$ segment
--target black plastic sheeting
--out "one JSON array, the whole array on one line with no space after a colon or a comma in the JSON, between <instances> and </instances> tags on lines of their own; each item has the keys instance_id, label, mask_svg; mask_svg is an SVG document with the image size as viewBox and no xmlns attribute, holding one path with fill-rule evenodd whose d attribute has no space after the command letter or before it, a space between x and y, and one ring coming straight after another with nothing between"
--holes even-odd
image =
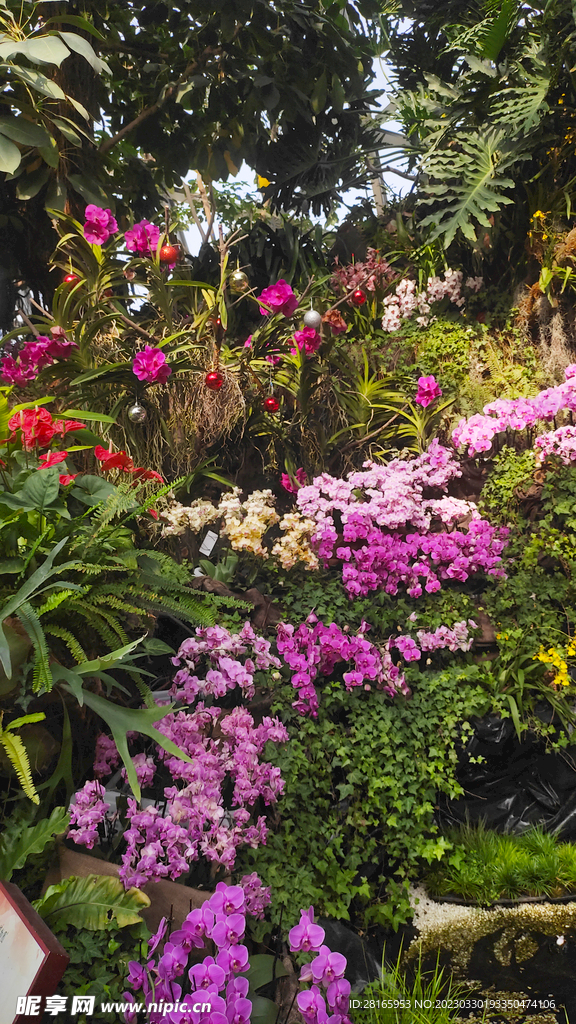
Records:
<instances>
[{"instance_id":1,"label":"black plastic sheeting","mask_svg":"<svg viewBox=\"0 0 576 1024\"><path fill-rule=\"evenodd\" d=\"M559 751L546 752L544 743L532 733L527 733L519 741L512 721L493 714L480 719L472 719L474 731L461 754L457 777L465 792L461 798L452 801L443 796L439 802L438 821L442 828L469 822L473 824L484 821L487 827L504 833L520 834L537 824L567 841L576 841L576 744ZM481 763L471 763L469 757L482 757Z\"/></svg>"}]
</instances>

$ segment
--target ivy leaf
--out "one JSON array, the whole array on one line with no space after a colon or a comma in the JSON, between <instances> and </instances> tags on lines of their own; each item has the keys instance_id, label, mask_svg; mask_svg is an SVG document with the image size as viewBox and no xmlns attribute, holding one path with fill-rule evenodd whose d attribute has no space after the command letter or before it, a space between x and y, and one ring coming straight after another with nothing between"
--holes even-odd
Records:
<instances>
[{"instance_id":1,"label":"ivy leaf","mask_svg":"<svg viewBox=\"0 0 576 1024\"><path fill-rule=\"evenodd\" d=\"M150 905L150 900L143 892L135 888L125 891L121 880L113 876L102 876L93 874L85 877L71 877L58 884L49 887L43 897L33 903L34 908L52 929L72 925L79 929L84 928L92 931L105 930L114 919L120 929L141 922L140 912Z\"/></svg>"}]
</instances>

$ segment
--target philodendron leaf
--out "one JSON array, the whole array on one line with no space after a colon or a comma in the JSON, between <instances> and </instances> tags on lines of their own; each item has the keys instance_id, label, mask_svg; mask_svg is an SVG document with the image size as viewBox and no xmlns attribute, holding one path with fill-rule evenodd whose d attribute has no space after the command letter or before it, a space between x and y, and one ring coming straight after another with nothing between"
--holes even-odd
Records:
<instances>
[{"instance_id":1,"label":"philodendron leaf","mask_svg":"<svg viewBox=\"0 0 576 1024\"><path fill-rule=\"evenodd\" d=\"M250 957L250 966L245 975L251 985L252 989L256 990L269 983L274 979L284 977L289 973L282 963L278 958L268 954L255 954Z\"/></svg>"},{"instance_id":2,"label":"philodendron leaf","mask_svg":"<svg viewBox=\"0 0 576 1024\"><path fill-rule=\"evenodd\" d=\"M172 706L150 709L132 709L123 707L87 690L83 690L83 702L99 715L108 725L126 769L128 782L136 799L140 801L141 793L133 762L128 750L127 732L135 731L147 736L172 755L190 764L193 760L181 750L174 743L155 728L154 724L172 712ZM63 689L73 693L72 688L67 684L61 684Z\"/></svg>"},{"instance_id":3,"label":"philodendron leaf","mask_svg":"<svg viewBox=\"0 0 576 1024\"><path fill-rule=\"evenodd\" d=\"M93 874L85 877L73 876L56 885L51 885L43 896L32 904L53 931L56 926L62 927L72 925L77 928L84 928L95 931L105 929L111 920L115 920L120 928L141 922L140 912L150 905L150 900L143 892L135 888L125 891L122 883L118 877Z\"/></svg>"},{"instance_id":4,"label":"philodendron leaf","mask_svg":"<svg viewBox=\"0 0 576 1024\"><path fill-rule=\"evenodd\" d=\"M252 1010L250 1017L251 1024L276 1024L278 1016L278 1006L272 1000L259 996L251 996Z\"/></svg>"},{"instance_id":5,"label":"philodendron leaf","mask_svg":"<svg viewBox=\"0 0 576 1024\"><path fill-rule=\"evenodd\" d=\"M23 829L19 836L12 836L8 839L0 836L0 879L9 881L14 870L22 869L30 856L41 853L54 836L64 833L69 824L69 815L64 807L55 807L49 818L44 818L35 825Z\"/></svg>"}]
</instances>

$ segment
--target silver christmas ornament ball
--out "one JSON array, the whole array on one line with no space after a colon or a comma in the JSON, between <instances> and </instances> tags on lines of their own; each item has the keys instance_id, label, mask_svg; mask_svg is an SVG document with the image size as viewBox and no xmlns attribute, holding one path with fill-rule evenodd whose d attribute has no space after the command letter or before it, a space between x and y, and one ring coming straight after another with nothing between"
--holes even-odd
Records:
<instances>
[{"instance_id":1,"label":"silver christmas ornament ball","mask_svg":"<svg viewBox=\"0 0 576 1024\"><path fill-rule=\"evenodd\" d=\"M127 415L131 422L138 424L143 423L147 417L147 410L143 406L138 403L136 403L128 409Z\"/></svg>"},{"instance_id":2,"label":"silver christmas ornament ball","mask_svg":"<svg viewBox=\"0 0 576 1024\"><path fill-rule=\"evenodd\" d=\"M304 314L304 322L306 326L315 330L318 330L322 322L322 318L320 313L315 310L311 309Z\"/></svg>"}]
</instances>

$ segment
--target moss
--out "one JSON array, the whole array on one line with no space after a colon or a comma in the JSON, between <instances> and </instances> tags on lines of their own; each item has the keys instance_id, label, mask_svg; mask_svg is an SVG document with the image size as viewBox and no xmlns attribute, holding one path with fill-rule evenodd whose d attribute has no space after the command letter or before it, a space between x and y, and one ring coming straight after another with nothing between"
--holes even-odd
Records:
<instances>
[{"instance_id":1,"label":"moss","mask_svg":"<svg viewBox=\"0 0 576 1024\"><path fill-rule=\"evenodd\" d=\"M500 907L488 909L436 903L428 899L423 890L415 890L417 901L414 923L420 934L411 944L407 952L408 960L442 949L449 953L455 976L466 978L473 949L477 942L486 936L495 935L494 951L498 961L507 967L511 962L513 953L517 964L525 961L535 954L536 945L531 935L535 933L551 936L572 932L576 935L576 902L553 904L549 903L521 904L515 907Z\"/></svg>"}]
</instances>

